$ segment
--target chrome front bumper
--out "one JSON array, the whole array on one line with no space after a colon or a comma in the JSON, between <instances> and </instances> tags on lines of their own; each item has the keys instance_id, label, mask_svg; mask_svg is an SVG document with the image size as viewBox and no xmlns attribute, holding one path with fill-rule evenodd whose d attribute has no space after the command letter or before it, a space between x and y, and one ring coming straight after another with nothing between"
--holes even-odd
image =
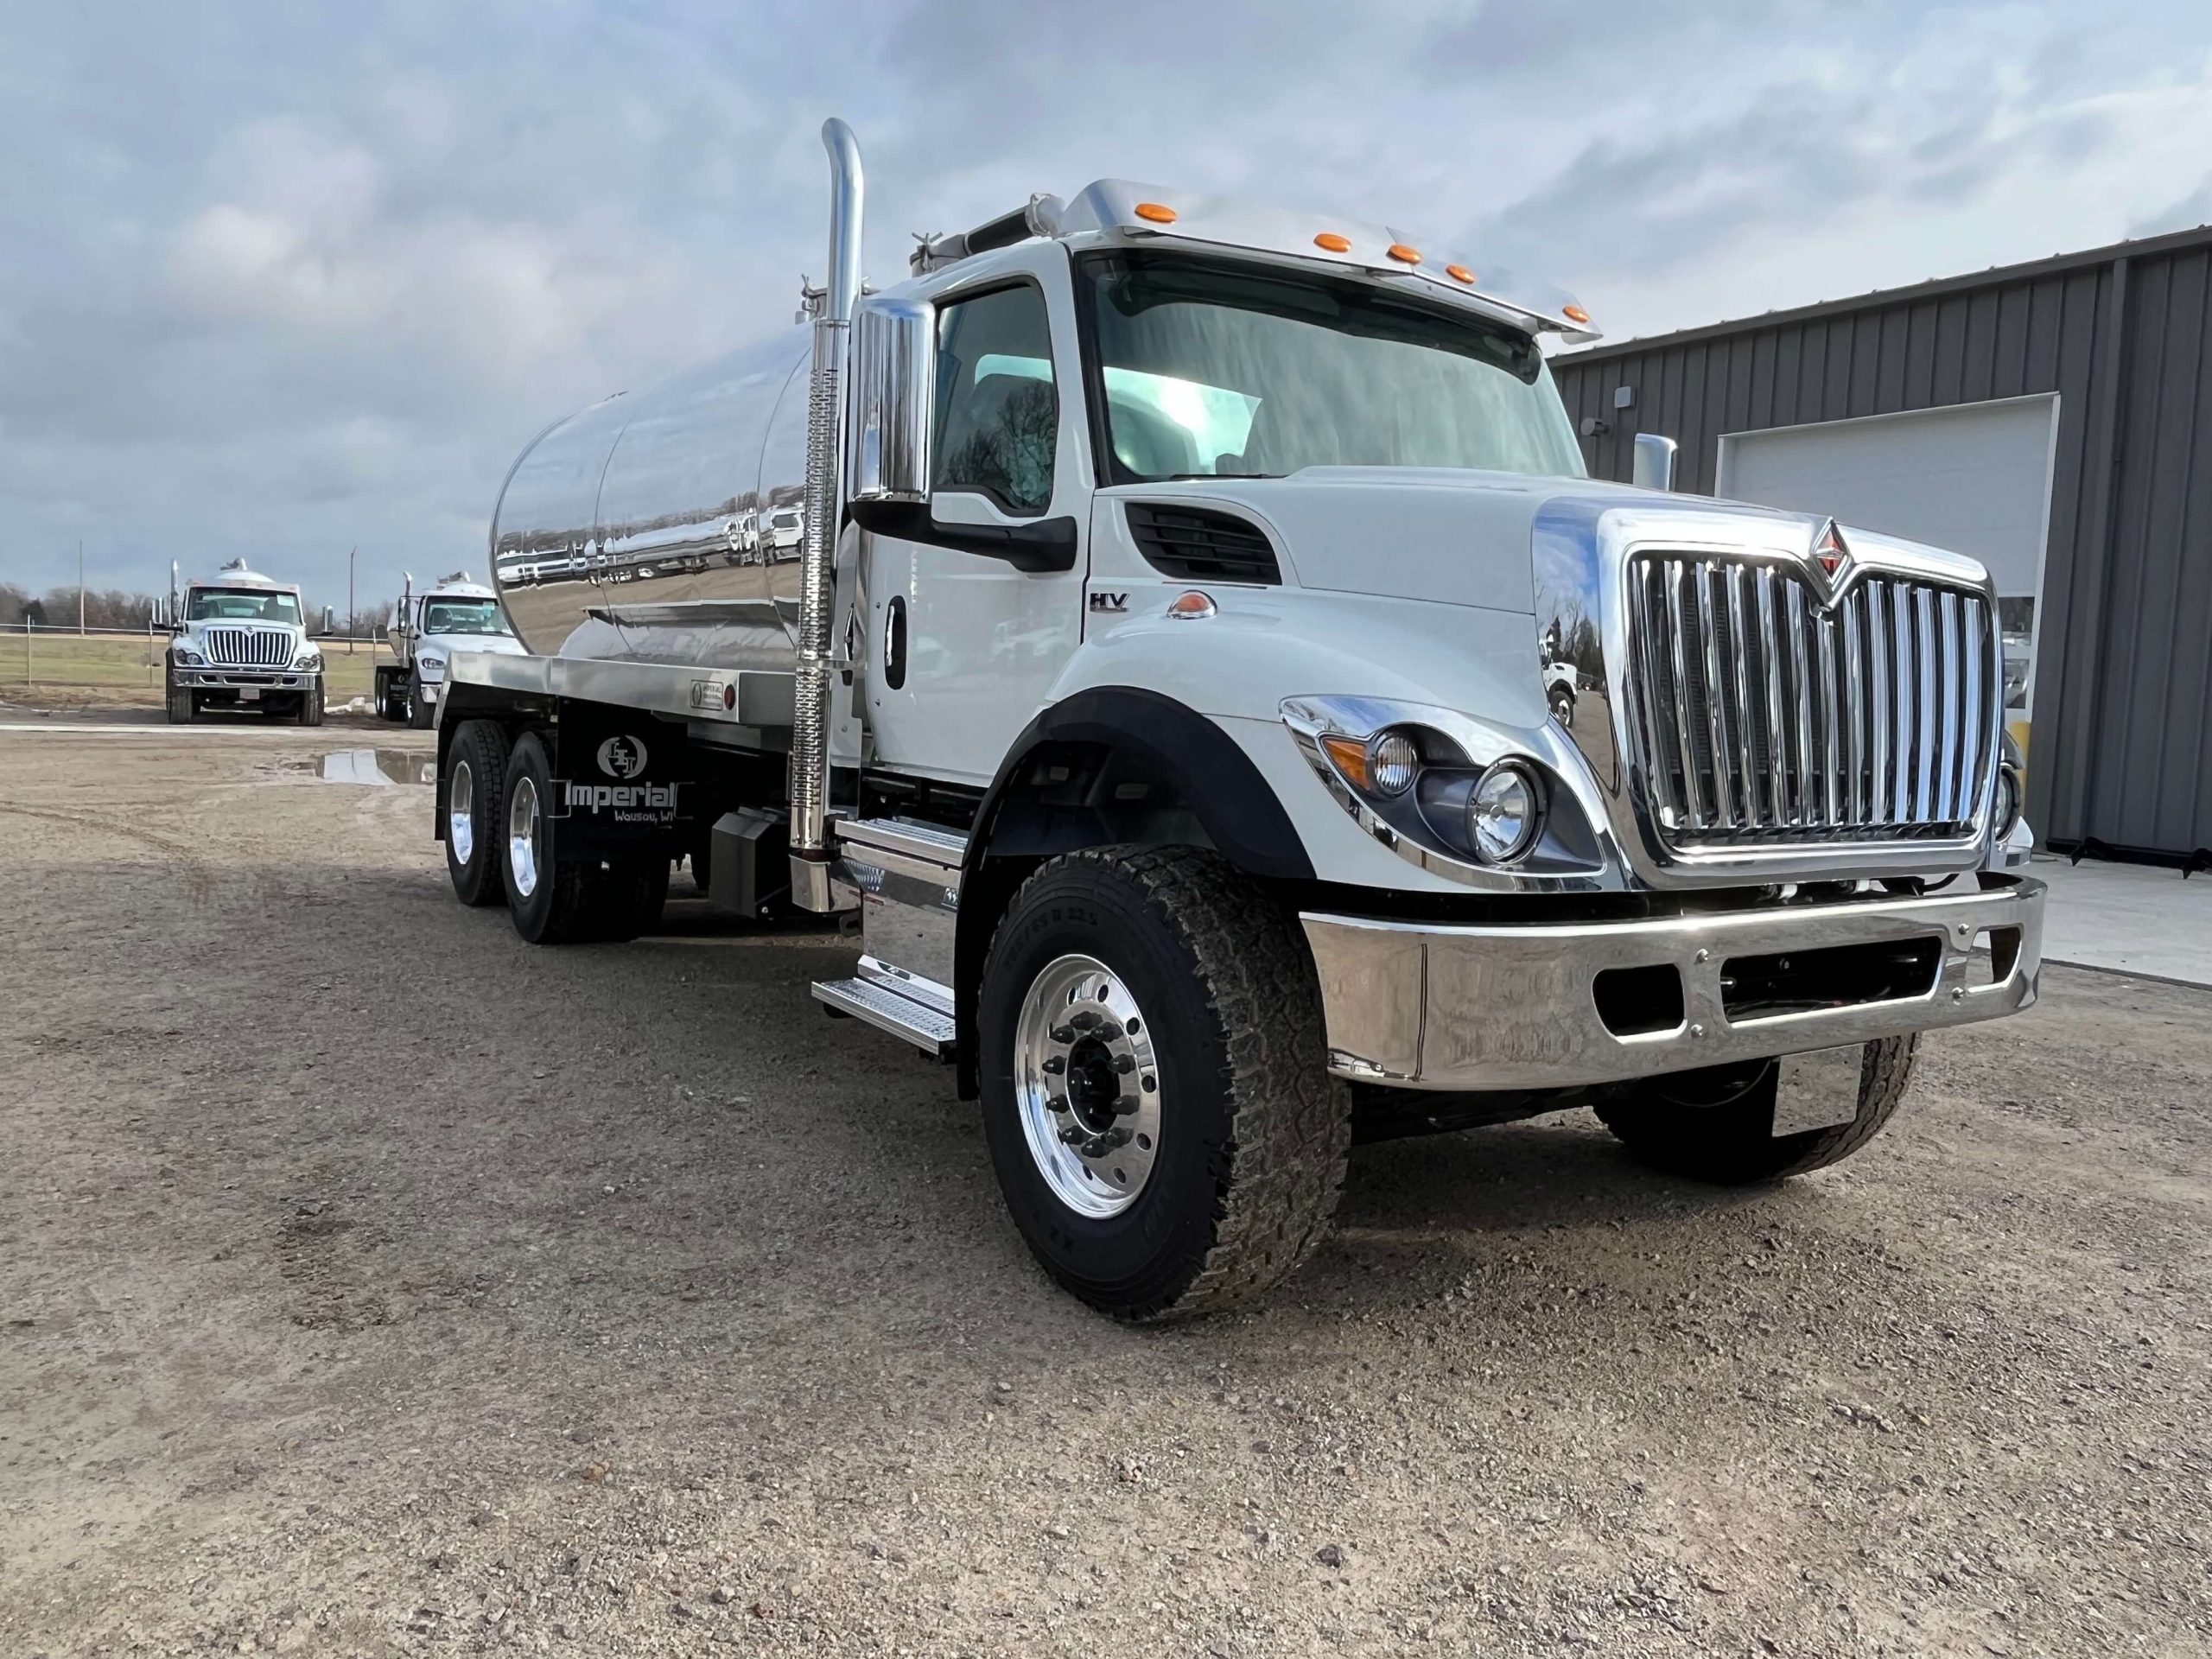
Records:
<instances>
[{"instance_id":1,"label":"chrome front bumper","mask_svg":"<svg viewBox=\"0 0 2212 1659\"><path fill-rule=\"evenodd\" d=\"M1584 1085L1793 1053L1999 1017L2032 1005L2039 977L2044 885L2032 880L1992 878L2003 883L1954 896L1863 898L1833 903L1644 920L1550 925L1438 925L1313 912L1301 917L1319 974L1332 1071L1347 1078L1436 1090L1497 1090ZM1840 947L1904 944L1929 939L1940 952L1925 993L1777 1014L1747 1011L1732 1021L1726 1005L1738 964ZM1681 1019L1669 1029L1618 1035L1599 1010L1599 975L1623 969L1673 969L1680 977Z\"/></svg>"},{"instance_id":2,"label":"chrome front bumper","mask_svg":"<svg viewBox=\"0 0 2212 1659\"><path fill-rule=\"evenodd\" d=\"M174 670L176 684L194 689L274 690L287 690L311 688L318 676L314 671L296 671L226 666L197 668L181 667Z\"/></svg>"}]
</instances>

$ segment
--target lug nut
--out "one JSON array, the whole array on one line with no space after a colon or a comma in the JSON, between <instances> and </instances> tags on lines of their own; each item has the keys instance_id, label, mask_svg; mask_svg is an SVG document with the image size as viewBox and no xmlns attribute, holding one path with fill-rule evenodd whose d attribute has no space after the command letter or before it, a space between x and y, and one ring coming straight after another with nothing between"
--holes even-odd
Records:
<instances>
[{"instance_id":1,"label":"lug nut","mask_svg":"<svg viewBox=\"0 0 2212 1659\"><path fill-rule=\"evenodd\" d=\"M1046 1103L1048 1109L1056 1114L1065 1113L1070 1109L1070 1103L1065 1096L1054 1095L1049 1097Z\"/></svg>"},{"instance_id":2,"label":"lug nut","mask_svg":"<svg viewBox=\"0 0 2212 1659\"><path fill-rule=\"evenodd\" d=\"M1078 1034L1072 1026L1063 1026L1052 1028L1048 1033L1051 1040L1057 1044L1070 1045L1076 1040Z\"/></svg>"},{"instance_id":3,"label":"lug nut","mask_svg":"<svg viewBox=\"0 0 2212 1659\"><path fill-rule=\"evenodd\" d=\"M1113 1068L1117 1074L1126 1075L1135 1070L1135 1064L1134 1057L1126 1053L1122 1053L1114 1056Z\"/></svg>"},{"instance_id":4,"label":"lug nut","mask_svg":"<svg viewBox=\"0 0 2212 1659\"><path fill-rule=\"evenodd\" d=\"M1116 1116L1124 1116L1135 1115L1139 1110L1140 1100L1135 1096L1124 1095L1116 1100L1113 1109Z\"/></svg>"},{"instance_id":5,"label":"lug nut","mask_svg":"<svg viewBox=\"0 0 2212 1659\"><path fill-rule=\"evenodd\" d=\"M1042 1062L1040 1069L1046 1075L1057 1076L1063 1074L1066 1068L1066 1059L1065 1056L1054 1055L1046 1057Z\"/></svg>"},{"instance_id":6,"label":"lug nut","mask_svg":"<svg viewBox=\"0 0 2212 1659\"><path fill-rule=\"evenodd\" d=\"M1078 1123L1071 1123L1059 1129L1058 1137L1062 1142L1071 1145L1084 1141L1089 1138L1089 1132Z\"/></svg>"},{"instance_id":7,"label":"lug nut","mask_svg":"<svg viewBox=\"0 0 2212 1659\"><path fill-rule=\"evenodd\" d=\"M1095 1011L1083 1008L1070 1017L1069 1025L1079 1031L1088 1031L1098 1024L1099 1017Z\"/></svg>"}]
</instances>

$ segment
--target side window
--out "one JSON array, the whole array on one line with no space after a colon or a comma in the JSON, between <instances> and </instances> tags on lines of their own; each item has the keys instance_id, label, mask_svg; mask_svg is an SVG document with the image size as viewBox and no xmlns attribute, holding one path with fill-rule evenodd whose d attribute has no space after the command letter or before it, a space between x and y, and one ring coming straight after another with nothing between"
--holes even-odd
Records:
<instances>
[{"instance_id":1,"label":"side window","mask_svg":"<svg viewBox=\"0 0 2212 1659\"><path fill-rule=\"evenodd\" d=\"M1051 504L1058 414L1045 301L1039 289L1024 284L949 303L939 311L936 397L935 488L976 491L989 496L1010 514L1039 514Z\"/></svg>"}]
</instances>

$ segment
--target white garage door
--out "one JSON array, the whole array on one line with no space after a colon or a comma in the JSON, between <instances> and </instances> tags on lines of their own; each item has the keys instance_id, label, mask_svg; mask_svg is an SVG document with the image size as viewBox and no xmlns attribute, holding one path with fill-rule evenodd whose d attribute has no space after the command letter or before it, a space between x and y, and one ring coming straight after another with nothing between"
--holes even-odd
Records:
<instances>
[{"instance_id":1,"label":"white garage door","mask_svg":"<svg viewBox=\"0 0 2212 1659\"><path fill-rule=\"evenodd\" d=\"M1718 481L1720 496L1815 513L1970 555L1987 565L1997 582L2006 643L2007 710L2014 720L2026 720L2046 531L2058 400L2052 394L1721 436Z\"/></svg>"}]
</instances>

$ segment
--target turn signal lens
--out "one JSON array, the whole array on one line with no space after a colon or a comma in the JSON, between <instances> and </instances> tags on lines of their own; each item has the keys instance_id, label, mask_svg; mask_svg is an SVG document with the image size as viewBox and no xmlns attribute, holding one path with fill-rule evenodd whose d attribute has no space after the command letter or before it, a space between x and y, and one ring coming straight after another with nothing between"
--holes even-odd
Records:
<instances>
[{"instance_id":1,"label":"turn signal lens","mask_svg":"<svg viewBox=\"0 0 2212 1659\"><path fill-rule=\"evenodd\" d=\"M1417 250L1407 245L1397 243L1390 245L1387 251L1389 257L1393 259L1408 264L1419 264L1421 256Z\"/></svg>"},{"instance_id":2,"label":"turn signal lens","mask_svg":"<svg viewBox=\"0 0 2212 1659\"><path fill-rule=\"evenodd\" d=\"M1495 865L1509 864L1522 856L1535 842L1541 823L1538 789L1533 776L1518 762L1508 760L1495 764L1478 778L1467 805L1467 828L1470 839L1484 861Z\"/></svg>"},{"instance_id":3,"label":"turn signal lens","mask_svg":"<svg viewBox=\"0 0 2212 1659\"><path fill-rule=\"evenodd\" d=\"M1331 252L1345 253L1351 251L1351 245L1348 238L1336 232L1321 232L1313 237L1315 245Z\"/></svg>"},{"instance_id":4,"label":"turn signal lens","mask_svg":"<svg viewBox=\"0 0 2212 1659\"><path fill-rule=\"evenodd\" d=\"M1472 285L1476 280L1475 273L1463 265L1454 264L1446 266L1446 275L1462 284Z\"/></svg>"},{"instance_id":5,"label":"turn signal lens","mask_svg":"<svg viewBox=\"0 0 2212 1659\"><path fill-rule=\"evenodd\" d=\"M1587 311L1579 304L1568 303L1561 308L1561 315L1578 324L1586 325L1591 320Z\"/></svg>"},{"instance_id":6,"label":"turn signal lens","mask_svg":"<svg viewBox=\"0 0 2212 1659\"><path fill-rule=\"evenodd\" d=\"M1140 202L1134 207L1134 212L1136 217L1153 223L1167 224L1176 222L1178 213L1171 207L1155 202Z\"/></svg>"},{"instance_id":7,"label":"turn signal lens","mask_svg":"<svg viewBox=\"0 0 2212 1659\"><path fill-rule=\"evenodd\" d=\"M1319 740L1323 748L1345 779L1362 792L1371 792L1369 766L1369 747L1364 741L1336 734L1323 734Z\"/></svg>"},{"instance_id":8,"label":"turn signal lens","mask_svg":"<svg viewBox=\"0 0 2212 1659\"><path fill-rule=\"evenodd\" d=\"M2001 841L2010 834L2018 820L2022 798L2019 773L2009 765L2001 766L1998 774L1993 815L1997 838Z\"/></svg>"},{"instance_id":9,"label":"turn signal lens","mask_svg":"<svg viewBox=\"0 0 2212 1659\"><path fill-rule=\"evenodd\" d=\"M1211 617L1217 613L1216 602L1207 594L1196 589L1179 594L1166 608L1168 617L1184 620L1193 620Z\"/></svg>"}]
</instances>

